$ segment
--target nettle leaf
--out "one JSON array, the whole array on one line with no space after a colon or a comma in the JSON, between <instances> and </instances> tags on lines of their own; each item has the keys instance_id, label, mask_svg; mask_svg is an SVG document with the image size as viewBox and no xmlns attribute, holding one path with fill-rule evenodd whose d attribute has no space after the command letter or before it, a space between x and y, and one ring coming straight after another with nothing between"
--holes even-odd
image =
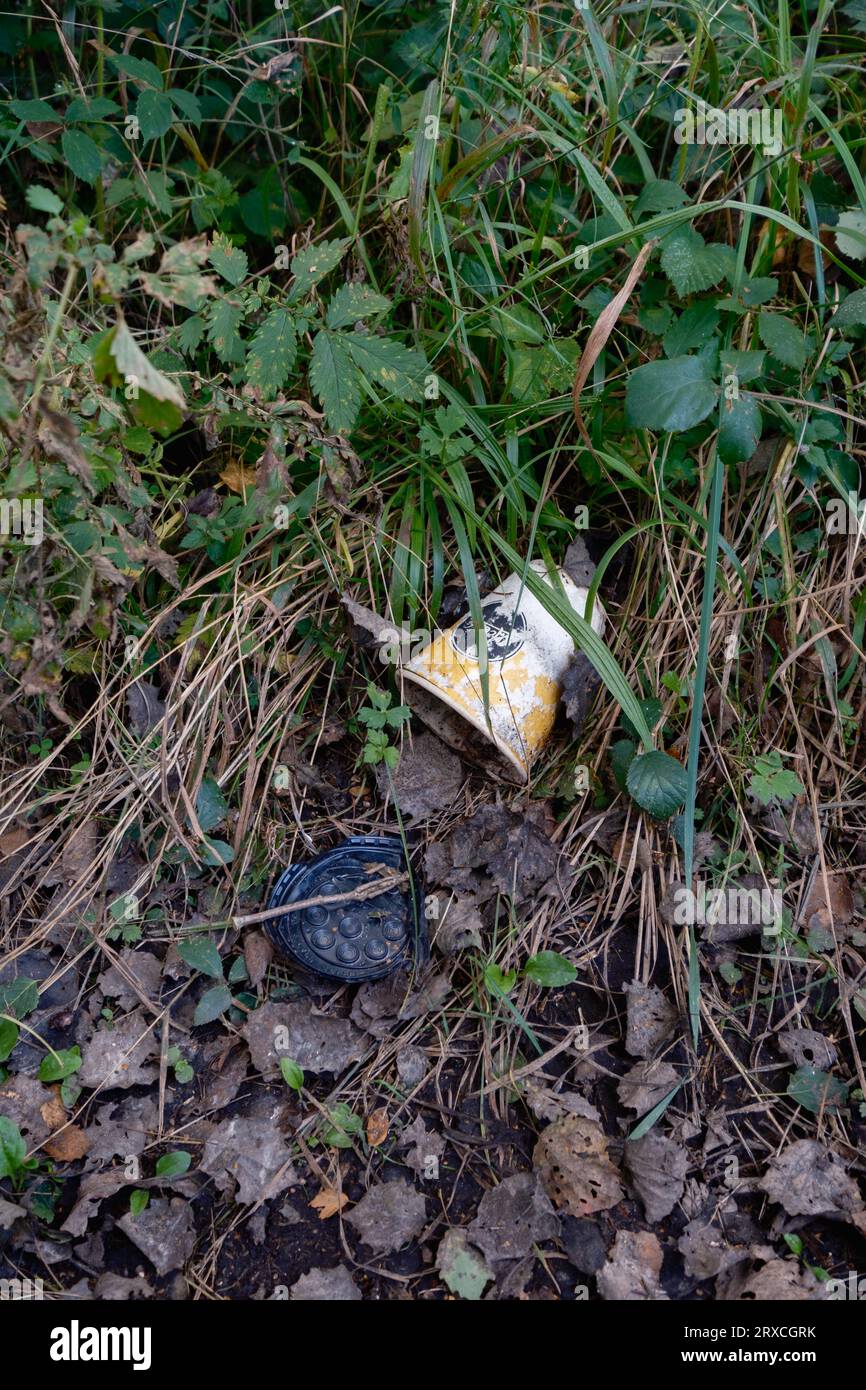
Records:
<instances>
[{"instance_id":1,"label":"nettle leaf","mask_svg":"<svg viewBox=\"0 0 866 1390\"><path fill-rule=\"evenodd\" d=\"M318 333L314 341L310 365L310 382L324 409L330 428L337 433L348 433L355 423L360 405L360 391L358 374L343 345L350 335L337 335L323 331Z\"/></svg>"},{"instance_id":2,"label":"nettle leaf","mask_svg":"<svg viewBox=\"0 0 866 1390\"><path fill-rule=\"evenodd\" d=\"M752 395L742 394L735 400L722 400L718 445L720 457L725 464L749 461L754 453L761 435L762 419L760 408Z\"/></svg>"},{"instance_id":3,"label":"nettle leaf","mask_svg":"<svg viewBox=\"0 0 866 1390\"><path fill-rule=\"evenodd\" d=\"M866 326L866 287L848 295L839 307L829 326L837 330L853 326Z\"/></svg>"},{"instance_id":4,"label":"nettle leaf","mask_svg":"<svg viewBox=\"0 0 866 1390\"><path fill-rule=\"evenodd\" d=\"M629 766L626 778L627 790L637 804L657 820L664 820L676 813L686 800L688 785L686 769L671 756L657 749L634 758Z\"/></svg>"},{"instance_id":5,"label":"nettle leaf","mask_svg":"<svg viewBox=\"0 0 866 1390\"><path fill-rule=\"evenodd\" d=\"M241 249L232 245L222 234L216 233L208 253L209 262L221 277L234 287L242 283L248 272L248 259L246 253Z\"/></svg>"},{"instance_id":6,"label":"nettle leaf","mask_svg":"<svg viewBox=\"0 0 866 1390\"><path fill-rule=\"evenodd\" d=\"M178 946L178 953L185 962L195 970L217 980L223 980L223 968L219 953L215 943L209 936L196 934L182 940Z\"/></svg>"},{"instance_id":7,"label":"nettle leaf","mask_svg":"<svg viewBox=\"0 0 866 1390\"><path fill-rule=\"evenodd\" d=\"M732 248L720 243L707 244L702 236L692 228L682 228L666 237L663 243L661 254L661 266L680 298L689 294L707 290L719 284L723 279L732 275L736 265L736 254Z\"/></svg>"},{"instance_id":8,"label":"nettle leaf","mask_svg":"<svg viewBox=\"0 0 866 1390\"><path fill-rule=\"evenodd\" d=\"M390 307L389 299L364 285L352 283L341 286L331 298L326 315L326 324L329 329L336 329L351 326L357 321L383 312Z\"/></svg>"},{"instance_id":9,"label":"nettle leaf","mask_svg":"<svg viewBox=\"0 0 866 1390\"><path fill-rule=\"evenodd\" d=\"M58 122L62 119L58 114L46 101L39 99L23 99L10 101L9 106L10 111L21 120L35 122Z\"/></svg>"},{"instance_id":10,"label":"nettle leaf","mask_svg":"<svg viewBox=\"0 0 866 1390\"><path fill-rule=\"evenodd\" d=\"M244 360L245 346L237 331L244 319L243 307L223 298L210 306L207 316L207 337L220 360L227 364L238 364Z\"/></svg>"},{"instance_id":11,"label":"nettle leaf","mask_svg":"<svg viewBox=\"0 0 866 1390\"><path fill-rule=\"evenodd\" d=\"M46 187L39 185L32 185L26 189L25 197L27 202L34 210L43 212L52 216L58 216L63 211L63 204L60 198Z\"/></svg>"},{"instance_id":12,"label":"nettle leaf","mask_svg":"<svg viewBox=\"0 0 866 1390\"><path fill-rule=\"evenodd\" d=\"M338 265L350 244L350 238L326 241L305 248L292 259L290 267L294 280L290 296L293 301L305 295Z\"/></svg>"},{"instance_id":13,"label":"nettle leaf","mask_svg":"<svg viewBox=\"0 0 866 1390\"><path fill-rule=\"evenodd\" d=\"M806 341L800 328L792 321L780 315L762 312L758 317L758 329L760 340L775 359L784 365L796 369L801 369L805 366L807 354Z\"/></svg>"},{"instance_id":14,"label":"nettle leaf","mask_svg":"<svg viewBox=\"0 0 866 1390\"><path fill-rule=\"evenodd\" d=\"M749 312L772 299L778 290L778 280L774 277L761 277L754 279L745 278L738 288L735 296L717 301L719 307L741 314Z\"/></svg>"},{"instance_id":15,"label":"nettle leaf","mask_svg":"<svg viewBox=\"0 0 866 1390\"><path fill-rule=\"evenodd\" d=\"M194 94L183 89L171 88L167 94L176 109L186 121L197 127L201 125L202 119L202 113L198 100Z\"/></svg>"},{"instance_id":16,"label":"nettle leaf","mask_svg":"<svg viewBox=\"0 0 866 1390\"><path fill-rule=\"evenodd\" d=\"M96 122L115 115L122 109L118 103L107 97L93 97L89 98L80 96L73 99L65 111L63 119L67 121L79 121Z\"/></svg>"},{"instance_id":17,"label":"nettle leaf","mask_svg":"<svg viewBox=\"0 0 866 1390\"><path fill-rule=\"evenodd\" d=\"M551 951L543 951L529 958L524 969L525 976L541 987L561 987L573 983L577 977L577 971L574 965L561 954Z\"/></svg>"},{"instance_id":18,"label":"nettle leaf","mask_svg":"<svg viewBox=\"0 0 866 1390\"><path fill-rule=\"evenodd\" d=\"M246 360L245 375L251 384L258 386L266 397L274 395L285 383L294 368L297 352L297 335L295 321L287 310L279 308L271 311L258 327L251 340Z\"/></svg>"},{"instance_id":19,"label":"nettle leaf","mask_svg":"<svg viewBox=\"0 0 866 1390\"><path fill-rule=\"evenodd\" d=\"M160 137L169 131L174 121L174 111L169 98L162 92L147 88L140 93L137 101L135 113L139 120L142 139L147 142Z\"/></svg>"},{"instance_id":20,"label":"nettle leaf","mask_svg":"<svg viewBox=\"0 0 866 1390\"><path fill-rule=\"evenodd\" d=\"M344 334L341 340L350 356L358 367L370 381L402 400L417 400L422 398L421 380L426 372L428 364L423 353L407 348L395 340L370 334Z\"/></svg>"},{"instance_id":21,"label":"nettle leaf","mask_svg":"<svg viewBox=\"0 0 866 1390\"><path fill-rule=\"evenodd\" d=\"M123 74L158 90L162 90L164 86L163 77L158 67L150 61L139 58L127 53L106 53L110 65Z\"/></svg>"},{"instance_id":22,"label":"nettle leaf","mask_svg":"<svg viewBox=\"0 0 866 1390\"><path fill-rule=\"evenodd\" d=\"M659 213L680 208L689 202L689 197L679 185L669 180L651 180L645 184L632 209L635 216L641 216L645 213Z\"/></svg>"},{"instance_id":23,"label":"nettle leaf","mask_svg":"<svg viewBox=\"0 0 866 1390\"><path fill-rule=\"evenodd\" d=\"M100 177L102 164L100 150L93 140L81 130L72 129L63 131L61 142L64 158L71 171L76 177L89 184L95 184Z\"/></svg>"},{"instance_id":24,"label":"nettle leaf","mask_svg":"<svg viewBox=\"0 0 866 1390\"><path fill-rule=\"evenodd\" d=\"M206 323L203 315L195 314L185 320L176 330L176 340L179 348L185 355L191 355L195 353L205 333Z\"/></svg>"},{"instance_id":25,"label":"nettle leaf","mask_svg":"<svg viewBox=\"0 0 866 1390\"><path fill-rule=\"evenodd\" d=\"M720 368L723 379L732 373L736 375L740 384L749 382L763 375L766 354L759 350L740 350L728 349L721 352L720 363Z\"/></svg>"},{"instance_id":26,"label":"nettle leaf","mask_svg":"<svg viewBox=\"0 0 866 1390\"><path fill-rule=\"evenodd\" d=\"M718 325L720 316L712 301L704 301L688 307L668 330L664 335L663 344L665 353L669 357L681 356L702 348L712 337Z\"/></svg>"},{"instance_id":27,"label":"nettle leaf","mask_svg":"<svg viewBox=\"0 0 866 1390\"><path fill-rule=\"evenodd\" d=\"M698 356L684 356L644 364L631 374L626 391L626 419L632 426L669 431L683 431L689 429L707 417L716 403L718 388L711 377L711 364L706 358Z\"/></svg>"}]
</instances>

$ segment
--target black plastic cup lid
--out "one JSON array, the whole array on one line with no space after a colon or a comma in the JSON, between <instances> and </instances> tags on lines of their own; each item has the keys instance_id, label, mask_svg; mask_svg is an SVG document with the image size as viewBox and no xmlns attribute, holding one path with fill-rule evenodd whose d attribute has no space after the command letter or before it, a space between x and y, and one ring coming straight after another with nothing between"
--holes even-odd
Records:
<instances>
[{"instance_id":1,"label":"black plastic cup lid","mask_svg":"<svg viewBox=\"0 0 866 1390\"><path fill-rule=\"evenodd\" d=\"M416 877L414 889L412 879L363 900L317 904L265 921L265 931L275 948L315 973L350 983L382 978L398 969L423 963L427 956L427 944L420 887ZM402 841L394 836L355 836L308 862L290 866L276 882L268 906L276 908L318 897L332 897L368 886L373 876L370 869L382 866L400 873L408 869Z\"/></svg>"}]
</instances>

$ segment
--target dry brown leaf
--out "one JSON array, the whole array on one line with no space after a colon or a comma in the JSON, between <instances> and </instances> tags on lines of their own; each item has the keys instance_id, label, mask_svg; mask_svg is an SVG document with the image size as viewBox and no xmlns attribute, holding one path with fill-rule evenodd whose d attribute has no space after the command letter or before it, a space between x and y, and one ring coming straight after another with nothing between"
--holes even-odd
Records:
<instances>
[{"instance_id":1,"label":"dry brown leaf","mask_svg":"<svg viewBox=\"0 0 866 1390\"><path fill-rule=\"evenodd\" d=\"M536 1146L532 1160L539 1171L543 1186L556 1207L567 1210L573 1216L580 1218L617 1205L624 1197L617 1169L608 1157L606 1137L598 1123L578 1115L570 1115L547 1126Z\"/></svg>"},{"instance_id":2,"label":"dry brown leaf","mask_svg":"<svg viewBox=\"0 0 866 1390\"><path fill-rule=\"evenodd\" d=\"M11 830L0 836L0 856L4 857L17 851L25 846L31 837L25 827Z\"/></svg>"},{"instance_id":3,"label":"dry brown leaf","mask_svg":"<svg viewBox=\"0 0 866 1390\"><path fill-rule=\"evenodd\" d=\"M49 1129L56 1132L43 1146L44 1152L50 1157L61 1162L70 1162L82 1158L90 1149L90 1140L82 1128L68 1123L67 1111L60 1097L60 1086L53 1086L51 1090L51 1098L40 1107L42 1117Z\"/></svg>"},{"instance_id":4,"label":"dry brown leaf","mask_svg":"<svg viewBox=\"0 0 866 1390\"><path fill-rule=\"evenodd\" d=\"M841 873L828 873L825 884L823 873L818 872L814 879L801 913L801 920L809 924L815 914L826 914L828 926L830 916L837 925L844 925L853 917L855 907L853 893L847 877Z\"/></svg>"},{"instance_id":5,"label":"dry brown leaf","mask_svg":"<svg viewBox=\"0 0 866 1390\"><path fill-rule=\"evenodd\" d=\"M254 989L264 980L274 954L272 945L266 936L260 931L250 931L244 939L244 958L249 977L250 986Z\"/></svg>"},{"instance_id":6,"label":"dry brown leaf","mask_svg":"<svg viewBox=\"0 0 866 1390\"><path fill-rule=\"evenodd\" d=\"M592 445L584 423L580 406L580 394L592 368L609 337L652 251L657 243L651 239L642 248L631 268L622 288L605 307L594 324L580 359L573 387L573 407L575 419L585 442L592 452Z\"/></svg>"},{"instance_id":7,"label":"dry brown leaf","mask_svg":"<svg viewBox=\"0 0 866 1390\"><path fill-rule=\"evenodd\" d=\"M388 1120L388 1112L384 1106L371 1112L367 1118L366 1127L367 1142L372 1147L376 1147L382 1144L388 1136L389 1129Z\"/></svg>"},{"instance_id":8,"label":"dry brown leaf","mask_svg":"<svg viewBox=\"0 0 866 1390\"><path fill-rule=\"evenodd\" d=\"M219 475L220 480L233 492L242 494L255 488L257 475L256 470L238 461L233 459Z\"/></svg>"},{"instance_id":9,"label":"dry brown leaf","mask_svg":"<svg viewBox=\"0 0 866 1390\"><path fill-rule=\"evenodd\" d=\"M309 1206L318 1211L319 1219L326 1220L335 1215L349 1203L348 1195L330 1187L325 1187L310 1201Z\"/></svg>"},{"instance_id":10,"label":"dry brown leaf","mask_svg":"<svg viewBox=\"0 0 866 1390\"><path fill-rule=\"evenodd\" d=\"M80 1159L88 1153L90 1146L90 1141L86 1133L80 1126L69 1125L44 1144L43 1151L54 1160L61 1162L72 1162Z\"/></svg>"}]
</instances>

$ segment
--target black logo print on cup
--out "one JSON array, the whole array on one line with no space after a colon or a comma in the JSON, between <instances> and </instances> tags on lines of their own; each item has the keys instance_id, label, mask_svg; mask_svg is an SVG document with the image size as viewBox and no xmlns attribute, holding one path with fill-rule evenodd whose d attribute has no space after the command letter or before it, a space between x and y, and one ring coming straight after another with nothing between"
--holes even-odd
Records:
<instances>
[{"instance_id":1,"label":"black logo print on cup","mask_svg":"<svg viewBox=\"0 0 866 1390\"><path fill-rule=\"evenodd\" d=\"M485 602L482 606L487 657L488 661L504 660L516 654L525 643L527 626L525 617L519 611L515 612L504 606L499 599ZM454 629L451 636L451 644L456 652L473 660L478 660L480 656L473 617L470 613Z\"/></svg>"}]
</instances>

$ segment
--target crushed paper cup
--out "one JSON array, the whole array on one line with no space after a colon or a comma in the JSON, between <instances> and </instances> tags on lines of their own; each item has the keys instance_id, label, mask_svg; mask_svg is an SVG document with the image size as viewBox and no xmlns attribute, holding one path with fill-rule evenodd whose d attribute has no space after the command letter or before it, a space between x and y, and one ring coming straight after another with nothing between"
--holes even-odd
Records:
<instances>
[{"instance_id":1,"label":"crushed paper cup","mask_svg":"<svg viewBox=\"0 0 866 1390\"><path fill-rule=\"evenodd\" d=\"M478 756L478 733L500 754L490 771L527 781L534 758L549 738L555 720L563 675L576 649L572 638L525 587L521 575L515 573L482 600L487 668L489 675L489 708L485 711L482 681L483 645L477 638L471 614L440 634L402 668L404 677L418 688L406 696L419 716L452 747ZM585 616L588 589L576 586L563 570L558 571L565 594L576 615ZM591 624L597 635L603 634L606 618L598 599L594 603ZM543 561L533 561L530 567L547 583L551 582Z\"/></svg>"}]
</instances>

